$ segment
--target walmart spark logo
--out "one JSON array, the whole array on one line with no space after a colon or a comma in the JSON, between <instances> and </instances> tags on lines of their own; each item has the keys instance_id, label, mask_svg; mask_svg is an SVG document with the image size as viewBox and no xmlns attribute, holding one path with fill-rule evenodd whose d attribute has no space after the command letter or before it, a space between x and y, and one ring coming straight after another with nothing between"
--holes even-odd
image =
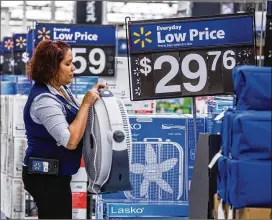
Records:
<instances>
[{"instance_id":1,"label":"walmart spark logo","mask_svg":"<svg viewBox=\"0 0 272 220\"><path fill-rule=\"evenodd\" d=\"M21 35L19 39L16 39L16 46L22 48L25 46L26 46L26 39L23 39L23 37Z\"/></svg>"},{"instance_id":2,"label":"walmart spark logo","mask_svg":"<svg viewBox=\"0 0 272 220\"><path fill-rule=\"evenodd\" d=\"M39 34L38 39L42 38L42 40L50 39L50 35L49 35L51 31L49 29L48 32L44 26L42 29L43 30L39 30L37 31Z\"/></svg>"},{"instance_id":3,"label":"walmart spark logo","mask_svg":"<svg viewBox=\"0 0 272 220\"><path fill-rule=\"evenodd\" d=\"M13 44L14 44L12 40L10 39L9 39L5 41L4 45L5 49L6 47L9 51L12 47L13 49Z\"/></svg>"},{"instance_id":4,"label":"walmart spark logo","mask_svg":"<svg viewBox=\"0 0 272 220\"><path fill-rule=\"evenodd\" d=\"M152 43L152 40L146 37L149 36L153 33L150 31L149 31L145 33L144 28L145 27L141 27L140 30L140 34L136 32L135 32L132 34L138 38L138 40L137 38L134 42L134 44L141 43L141 48L144 48L145 46L145 42Z\"/></svg>"}]
</instances>

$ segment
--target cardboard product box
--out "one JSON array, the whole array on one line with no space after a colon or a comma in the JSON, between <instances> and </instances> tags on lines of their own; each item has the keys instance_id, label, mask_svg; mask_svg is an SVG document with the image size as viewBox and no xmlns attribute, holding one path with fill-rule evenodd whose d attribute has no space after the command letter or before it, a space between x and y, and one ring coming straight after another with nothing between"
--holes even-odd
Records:
<instances>
[{"instance_id":1,"label":"cardboard product box","mask_svg":"<svg viewBox=\"0 0 272 220\"><path fill-rule=\"evenodd\" d=\"M7 190L7 194L5 202L7 206L5 216L12 219L21 219L25 218L25 192L23 182L20 178L7 177L7 184L8 189Z\"/></svg>"},{"instance_id":2,"label":"cardboard product box","mask_svg":"<svg viewBox=\"0 0 272 220\"><path fill-rule=\"evenodd\" d=\"M186 162L187 149L186 144L187 117L180 115L148 115L144 114L142 115L130 115L129 118L132 137L132 145L129 150L130 154L130 179L133 189L134 190L117 193L105 194L102 195L104 201L118 201L123 200L129 202L145 201L150 202L161 201L165 203L170 202L180 203L186 201L188 191L186 188L188 164ZM140 192L145 190L144 194Z\"/></svg>"},{"instance_id":3,"label":"cardboard product box","mask_svg":"<svg viewBox=\"0 0 272 220\"><path fill-rule=\"evenodd\" d=\"M8 175L12 177L16 177L21 178L22 174L22 166L25 154L25 151L27 147L27 139L22 137L22 138L15 137L9 136L8 139L8 150L9 148L8 157Z\"/></svg>"},{"instance_id":4,"label":"cardboard product box","mask_svg":"<svg viewBox=\"0 0 272 220\"><path fill-rule=\"evenodd\" d=\"M25 137L25 127L23 117L23 111L27 100L27 96L25 95L16 95L12 96L8 96L8 112L7 110L8 118L8 135L15 137Z\"/></svg>"},{"instance_id":5,"label":"cardboard product box","mask_svg":"<svg viewBox=\"0 0 272 220\"><path fill-rule=\"evenodd\" d=\"M145 183L149 184L147 194L143 197L147 197L149 201L170 201L181 202L186 200L187 189L186 188L188 164L186 160L187 153L186 140L187 120L185 116L161 115L131 115L130 118L131 131L132 135L131 162L131 168L136 164L140 163L148 169L146 174L144 170L139 175L138 170L131 170L130 176L134 190L130 192L126 192L126 197L130 199L143 199L140 193ZM159 174L154 181L149 181L148 178L143 178L144 176L149 175L151 176L152 172Z\"/></svg>"},{"instance_id":6,"label":"cardboard product box","mask_svg":"<svg viewBox=\"0 0 272 220\"><path fill-rule=\"evenodd\" d=\"M272 219L272 208L242 208L244 209L239 209L235 210L235 219Z\"/></svg>"},{"instance_id":7,"label":"cardboard product box","mask_svg":"<svg viewBox=\"0 0 272 220\"><path fill-rule=\"evenodd\" d=\"M129 100L130 94L129 82L128 63L128 59L125 57L116 57L115 60L115 76L111 77L102 77L104 76L99 77L99 82L107 83L109 88L115 96L122 98L128 98Z\"/></svg>"},{"instance_id":8,"label":"cardboard product box","mask_svg":"<svg viewBox=\"0 0 272 220\"><path fill-rule=\"evenodd\" d=\"M131 114L151 114L156 112L156 106L155 101L151 100L153 101L148 100L144 101L132 101L128 98L127 98L122 99L122 100L125 106L128 113Z\"/></svg>"},{"instance_id":9,"label":"cardboard product box","mask_svg":"<svg viewBox=\"0 0 272 220\"><path fill-rule=\"evenodd\" d=\"M27 218L28 219L38 219L38 210L33 198L26 190L25 192L25 215Z\"/></svg>"},{"instance_id":10,"label":"cardboard product box","mask_svg":"<svg viewBox=\"0 0 272 220\"><path fill-rule=\"evenodd\" d=\"M6 103L6 97L5 95L1 95L1 115L0 128L1 134L7 134L7 119L6 106L7 108Z\"/></svg>"},{"instance_id":11,"label":"cardboard product box","mask_svg":"<svg viewBox=\"0 0 272 220\"><path fill-rule=\"evenodd\" d=\"M87 219L87 183L85 182L71 182L72 200L72 209L73 207L72 213L73 211L72 215L73 219Z\"/></svg>"},{"instance_id":12,"label":"cardboard product box","mask_svg":"<svg viewBox=\"0 0 272 220\"><path fill-rule=\"evenodd\" d=\"M220 134L221 132L221 130L222 118L216 120L216 118L219 114L223 112L229 108L233 108L233 98L231 97L214 97L214 100L210 100L207 105L207 110L206 129L206 133L211 134Z\"/></svg>"},{"instance_id":13,"label":"cardboard product box","mask_svg":"<svg viewBox=\"0 0 272 220\"><path fill-rule=\"evenodd\" d=\"M7 135L5 134L1 134L1 172L6 173L7 173Z\"/></svg>"},{"instance_id":14,"label":"cardboard product box","mask_svg":"<svg viewBox=\"0 0 272 220\"><path fill-rule=\"evenodd\" d=\"M214 200L213 215L214 219L218 219L218 210L220 201L217 194L214 195ZM223 203L222 206L225 218L226 220L228 217L229 207L230 206L225 203Z\"/></svg>"},{"instance_id":15,"label":"cardboard product box","mask_svg":"<svg viewBox=\"0 0 272 220\"><path fill-rule=\"evenodd\" d=\"M77 173L73 175L72 176L72 182L86 182L88 181L88 177L86 171L83 158L81 158L81 162L80 167Z\"/></svg>"},{"instance_id":16,"label":"cardboard product box","mask_svg":"<svg viewBox=\"0 0 272 220\"><path fill-rule=\"evenodd\" d=\"M1 210L4 214L6 210L5 209L5 204L4 200L5 202L6 190L6 173L5 175L2 171L1 174Z\"/></svg>"},{"instance_id":17,"label":"cardboard product box","mask_svg":"<svg viewBox=\"0 0 272 220\"><path fill-rule=\"evenodd\" d=\"M194 132L194 126L193 115L191 114L184 114L182 115L188 118L188 120L186 129L186 145L188 149L188 155L186 159L188 160L188 180L187 187L189 191L190 189L191 181L192 181L195 158L195 155L197 143L198 139L197 141L195 141ZM205 116L201 114L197 114L197 121L196 119L197 125L197 139L199 135L199 134L204 133L206 129L205 124L206 117Z\"/></svg>"}]
</instances>

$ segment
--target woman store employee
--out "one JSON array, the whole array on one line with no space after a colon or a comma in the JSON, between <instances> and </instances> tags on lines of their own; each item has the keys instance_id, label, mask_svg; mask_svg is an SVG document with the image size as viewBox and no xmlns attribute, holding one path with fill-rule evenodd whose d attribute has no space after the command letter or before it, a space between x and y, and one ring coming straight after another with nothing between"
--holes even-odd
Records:
<instances>
[{"instance_id":1,"label":"woman store employee","mask_svg":"<svg viewBox=\"0 0 272 220\"><path fill-rule=\"evenodd\" d=\"M28 73L31 79L35 82L31 90L26 104L24 110L24 120L28 145L23 166L23 180L25 188L35 200L38 211L38 215L39 219L72 219L72 198L70 184L72 175L78 171L82 154L82 138L85 130L89 109L99 97L98 89L107 87L103 84L98 84L86 93L81 104L66 86L72 82L75 67L72 62L72 52L70 46L64 42L58 41L45 40L37 45L30 63Z\"/></svg>"}]
</instances>

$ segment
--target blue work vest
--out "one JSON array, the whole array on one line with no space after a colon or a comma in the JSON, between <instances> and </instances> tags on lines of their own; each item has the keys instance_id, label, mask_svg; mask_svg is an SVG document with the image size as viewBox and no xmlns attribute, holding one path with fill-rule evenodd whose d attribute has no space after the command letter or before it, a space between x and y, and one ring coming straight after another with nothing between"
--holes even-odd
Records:
<instances>
[{"instance_id":1,"label":"blue work vest","mask_svg":"<svg viewBox=\"0 0 272 220\"><path fill-rule=\"evenodd\" d=\"M59 160L59 175L71 175L76 174L80 166L80 163L82 155L83 140L82 139L75 150L69 150L63 146L59 146L54 138L50 134L42 124L39 124L33 121L30 114L30 110L31 104L35 98L39 95L43 93L51 93L47 86L38 84L35 83L32 88L28 97L28 99L24 108L24 120L26 132L28 146L26 150L26 154L24 160L24 164L28 166L29 157L35 157L42 158L55 159ZM59 95L55 95L62 103L66 110L67 114L66 119L69 125L71 124L75 118L78 110L73 106L65 99ZM69 90L65 87L66 91L71 95Z\"/></svg>"}]
</instances>

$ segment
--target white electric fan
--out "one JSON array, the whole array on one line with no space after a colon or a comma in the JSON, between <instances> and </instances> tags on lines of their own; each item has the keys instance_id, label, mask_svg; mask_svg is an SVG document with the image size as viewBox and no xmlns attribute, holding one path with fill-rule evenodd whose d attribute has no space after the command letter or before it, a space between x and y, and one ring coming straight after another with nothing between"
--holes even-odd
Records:
<instances>
[{"instance_id":1,"label":"white electric fan","mask_svg":"<svg viewBox=\"0 0 272 220\"><path fill-rule=\"evenodd\" d=\"M131 190L132 188L129 177L129 152L131 145L131 134L128 116L123 102L112 94L108 89L100 89L100 98L90 110L86 129L84 137L83 156L85 167L89 180L88 191L93 194L110 193Z\"/></svg>"}]
</instances>

